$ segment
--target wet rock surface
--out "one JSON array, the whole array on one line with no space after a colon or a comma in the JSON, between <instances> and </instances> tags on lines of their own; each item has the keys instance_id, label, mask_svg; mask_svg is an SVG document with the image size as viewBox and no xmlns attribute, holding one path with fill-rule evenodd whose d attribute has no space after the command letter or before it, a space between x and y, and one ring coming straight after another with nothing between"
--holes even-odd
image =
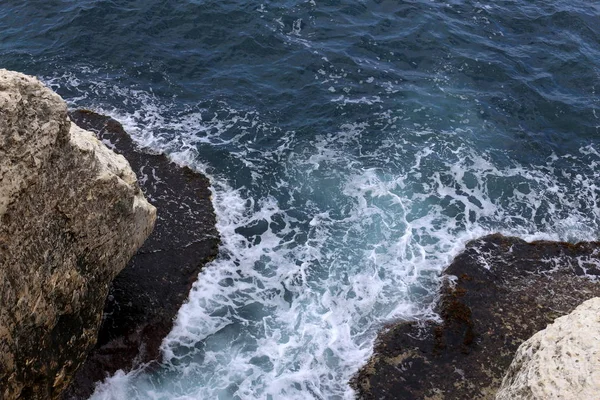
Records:
<instances>
[{"instance_id":1,"label":"wet rock surface","mask_svg":"<svg viewBox=\"0 0 600 400\"><path fill-rule=\"evenodd\" d=\"M181 167L173 163L164 155L150 154L138 148L120 124L112 118L84 110L70 112L71 119L80 126L94 132L116 152L125 156L139 177L140 186L146 196L158 209L157 221L153 233L123 271L113 280L104 310L104 317L97 344L80 370L64 399L86 399L93 391L96 382L120 369L129 370L134 366L161 358L159 348L163 339L169 332L179 309L188 296L191 287L203 266L216 257L220 240L215 226L216 220L210 197L209 182L206 177L186 167Z\"/></svg>"},{"instance_id":2,"label":"wet rock surface","mask_svg":"<svg viewBox=\"0 0 600 400\"><path fill-rule=\"evenodd\" d=\"M495 234L472 241L446 270L437 309L444 322L400 322L380 335L372 358L355 376L352 383L360 399L494 399L504 377L519 345L559 317L569 313L584 301L600 295L600 285L593 280L600 275L600 243L594 242L574 244L542 241L528 243L520 239Z\"/></svg>"},{"instance_id":3,"label":"wet rock surface","mask_svg":"<svg viewBox=\"0 0 600 400\"><path fill-rule=\"evenodd\" d=\"M55 399L60 397L96 340L109 285L151 232L156 216L156 209L146 201L126 160L108 149L90 133L79 128L69 121L65 102L33 77L0 69L0 399Z\"/></svg>"}]
</instances>

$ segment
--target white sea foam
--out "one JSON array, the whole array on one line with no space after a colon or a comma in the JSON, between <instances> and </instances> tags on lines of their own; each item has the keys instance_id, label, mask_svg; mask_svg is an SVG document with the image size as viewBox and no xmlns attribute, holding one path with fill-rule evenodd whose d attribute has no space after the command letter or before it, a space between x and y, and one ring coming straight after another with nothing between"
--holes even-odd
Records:
<instances>
[{"instance_id":1,"label":"white sea foam","mask_svg":"<svg viewBox=\"0 0 600 400\"><path fill-rule=\"evenodd\" d=\"M222 237L221 256L204 269L162 347L165 361L159 372L117 373L98 386L93 399L308 399L352 399L354 394L346 382L369 356L377 330L394 319L436 318L431 308L437 287L438 274L464 246L467 241L495 231L532 238L581 240L597 237L600 216L596 168L600 155L593 146L583 147L576 155L550 156L538 165L521 165L477 147L465 130L441 131L425 126L416 129L401 122L412 117L389 107L369 121L342 124L335 130L306 140L269 124L259 113L238 111L223 103L210 104L211 109L185 108L159 101L152 93L125 89L101 81L80 90L81 81L73 75L46 80L73 93L70 104L93 108L119 119L140 145L169 153L173 159L209 174L213 183L213 200ZM211 152L222 152L237 169L234 173L211 159ZM363 102L341 102L341 107L364 106ZM127 107L115 108L115 98L129 102ZM275 143L265 147L260 137L270 137ZM248 180L235 181L246 172Z\"/></svg>"}]
</instances>

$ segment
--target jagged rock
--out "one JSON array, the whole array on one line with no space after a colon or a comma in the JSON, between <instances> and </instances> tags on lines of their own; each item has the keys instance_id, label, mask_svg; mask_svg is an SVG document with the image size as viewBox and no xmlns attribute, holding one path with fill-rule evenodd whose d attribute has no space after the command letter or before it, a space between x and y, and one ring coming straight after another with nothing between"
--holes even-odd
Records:
<instances>
[{"instance_id":1,"label":"jagged rock","mask_svg":"<svg viewBox=\"0 0 600 400\"><path fill-rule=\"evenodd\" d=\"M519 400L523 399L534 400L558 399L569 400L594 399L600 397L600 298L593 298L578 306L572 313L556 319L553 323L521 344L496 396L496 400Z\"/></svg>"},{"instance_id":2,"label":"jagged rock","mask_svg":"<svg viewBox=\"0 0 600 400\"><path fill-rule=\"evenodd\" d=\"M126 160L109 150L91 134L70 123L64 101L35 78L0 69L0 377L0 399L57 399L70 382L74 373L95 343L109 284L152 231L157 210L146 201Z\"/></svg>"},{"instance_id":3,"label":"jagged rock","mask_svg":"<svg viewBox=\"0 0 600 400\"><path fill-rule=\"evenodd\" d=\"M142 190L158 209L156 226L152 234L122 272L113 281L105 307L104 317L97 344L80 370L64 398L69 399L87 399L93 391L96 383L120 369L127 370L150 361L160 359L160 346L163 339L170 331L178 311L185 300L202 267L217 255L220 239L216 227L216 219L211 201L210 182L206 177L186 167L181 167L173 163L164 154L151 154L138 148L119 122L109 117L85 110L78 110L70 114L73 121L81 126L94 132L116 152L125 155L138 176Z\"/></svg>"},{"instance_id":4,"label":"jagged rock","mask_svg":"<svg viewBox=\"0 0 600 400\"><path fill-rule=\"evenodd\" d=\"M437 400L474 399L494 399L504 376L519 345L560 316L569 313L584 301L600 295L600 284L596 281L600 274L600 242L569 243L541 241L528 243L520 239L496 234L477 239L467 244L465 251L458 255L445 271L437 311L443 321L401 322L393 326L379 336L373 356L354 378L352 384L361 399L433 399Z\"/></svg>"}]
</instances>

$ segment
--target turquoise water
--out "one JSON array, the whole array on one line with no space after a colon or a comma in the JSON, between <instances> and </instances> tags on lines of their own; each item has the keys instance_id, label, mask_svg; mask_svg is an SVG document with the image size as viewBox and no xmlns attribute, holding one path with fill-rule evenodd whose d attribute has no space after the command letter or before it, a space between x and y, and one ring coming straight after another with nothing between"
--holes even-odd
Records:
<instances>
[{"instance_id":1,"label":"turquoise water","mask_svg":"<svg viewBox=\"0 0 600 400\"><path fill-rule=\"evenodd\" d=\"M223 240L220 257L203 271L163 347L165 361L158 370L116 374L97 387L95 399L352 399L348 379L369 357L377 330L394 319L430 317L440 272L471 238L496 231L528 238L587 240L599 238L600 118L598 87L600 83L600 5L586 1L287 1L258 3L237 1L111 1L107 0L26 2L5 0L0 5L0 66L36 75L62 95L72 108L85 107L110 115L122 122L140 145L167 153L175 160L204 172L212 178L214 203Z\"/></svg>"}]
</instances>

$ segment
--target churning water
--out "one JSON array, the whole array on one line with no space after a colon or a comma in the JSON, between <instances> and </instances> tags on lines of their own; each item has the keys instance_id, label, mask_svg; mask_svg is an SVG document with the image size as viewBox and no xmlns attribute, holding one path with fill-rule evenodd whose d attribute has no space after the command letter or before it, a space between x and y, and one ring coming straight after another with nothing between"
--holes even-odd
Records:
<instances>
[{"instance_id":1,"label":"churning water","mask_svg":"<svg viewBox=\"0 0 600 400\"><path fill-rule=\"evenodd\" d=\"M40 2L2 0L0 7L0 66L38 76L66 99L72 108L87 107L119 119L141 146L168 153L174 160L206 173L212 180L214 204L223 241L220 255L200 275L169 336L163 341L164 362L157 370L115 374L98 387L92 399L353 399L348 380L369 357L377 330L395 319L431 317L440 272L471 238L496 231L528 238L575 240L599 239L600 186L600 3L583 0L498 1L376 0L247 1L179 0L55 0Z\"/></svg>"}]
</instances>

